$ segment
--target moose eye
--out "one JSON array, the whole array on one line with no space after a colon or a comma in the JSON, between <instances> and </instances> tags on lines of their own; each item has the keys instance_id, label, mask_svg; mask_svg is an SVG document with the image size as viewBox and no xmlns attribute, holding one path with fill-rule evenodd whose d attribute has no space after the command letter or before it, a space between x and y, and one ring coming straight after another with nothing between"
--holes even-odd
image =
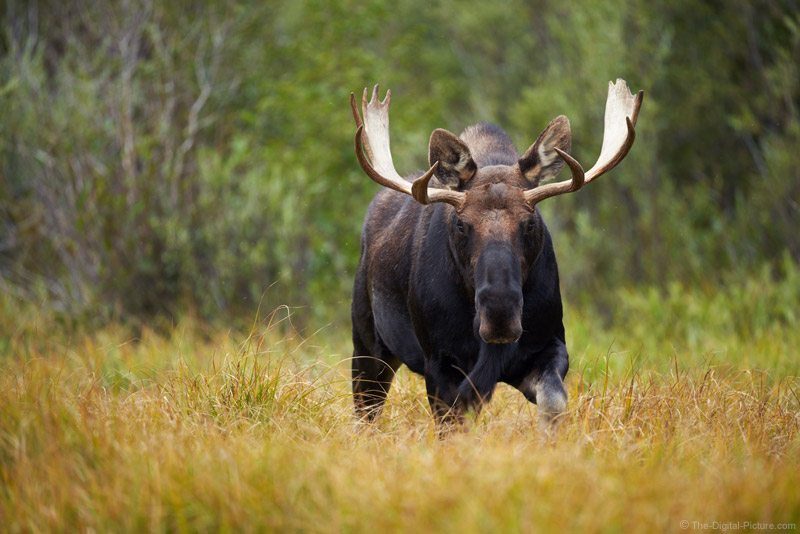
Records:
<instances>
[{"instance_id":1,"label":"moose eye","mask_svg":"<svg viewBox=\"0 0 800 534\"><path fill-rule=\"evenodd\" d=\"M456 227L460 233L465 233L465 227L461 219L457 219L456 226Z\"/></svg>"},{"instance_id":2,"label":"moose eye","mask_svg":"<svg viewBox=\"0 0 800 534\"><path fill-rule=\"evenodd\" d=\"M528 232L532 232L535 228L536 227L536 223L535 219L531 218L532 219L529 219L526 225L526 229Z\"/></svg>"}]
</instances>

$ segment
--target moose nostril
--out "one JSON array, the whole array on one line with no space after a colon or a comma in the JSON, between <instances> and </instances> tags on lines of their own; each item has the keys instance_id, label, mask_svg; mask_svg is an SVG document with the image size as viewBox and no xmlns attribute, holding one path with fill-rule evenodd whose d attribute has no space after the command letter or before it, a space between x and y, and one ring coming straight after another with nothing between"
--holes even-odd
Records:
<instances>
[{"instance_id":1,"label":"moose nostril","mask_svg":"<svg viewBox=\"0 0 800 534\"><path fill-rule=\"evenodd\" d=\"M523 332L521 321L521 309L511 310L505 309L498 313L496 309L494 314L491 310L483 309L478 311L479 326L478 333L482 340L488 343L498 344L515 342L520 338Z\"/></svg>"},{"instance_id":2,"label":"moose nostril","mask_svg":"<svg viewBox=\"0 0 800 534\"><path fill-rule=\"evenodd\" d=\"M512 343L518 341L522 334L522 327L516 326L502 330L495 331L485 323L482 323L479 330L479 334L482 340L487 343L497 344Z\"/></svg>"}]
</instances>

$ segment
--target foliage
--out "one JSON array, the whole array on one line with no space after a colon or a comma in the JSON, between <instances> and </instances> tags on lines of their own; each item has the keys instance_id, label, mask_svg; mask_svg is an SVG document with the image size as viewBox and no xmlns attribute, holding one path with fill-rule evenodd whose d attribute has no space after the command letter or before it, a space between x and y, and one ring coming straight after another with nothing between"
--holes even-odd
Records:
<instances>
[{"instance_id":1,"label":"foliage","mask_svg":"<svg viewBox=\"0 0 800 534\"><path fill-rule=\"evenodd\" d=\"M669 2L470 2L238 1L221 3L41 1L5 3L0 41L0 286L27 300L46 300L68 314L101 323L111 317L136 318L193 309L208 318L250 314L259 302L313 307L317 316L342 321L357 255L360 220L376 187L358 170L353 153L347 93L378 81L394 92L393 148L400 170L424 168L428 133L438 126L455 130L482 119L501 123L524 150L552 117L565 112L572 119L575 155L588 166L599 150L606 80L622 77L646 92L635 148L618 170L578 194L545 202L542 207L553 231L567 298L604 309L614 305L616 288L637 284L668 296L674 286L706 288L760 274L764 268L783 273L787 256L793 269L800 258L800 175L796 148L800 142L800 18L795 1Z\"/></svg>"}]
</instances>

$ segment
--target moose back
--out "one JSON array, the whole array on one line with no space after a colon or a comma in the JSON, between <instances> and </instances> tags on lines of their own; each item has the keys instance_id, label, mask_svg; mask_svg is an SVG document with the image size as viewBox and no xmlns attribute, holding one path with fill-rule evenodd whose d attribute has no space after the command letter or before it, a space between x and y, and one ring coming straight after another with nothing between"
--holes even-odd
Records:
<instances>
[{"instance_id":1,"label":"moose back","mask_svg":"<svg viewBox=\"0 0 800 534\"><path fill-rule=\"evenodd\" d=\"M562 313L557 265L551 237L536 204L547 198L574 191L616 166L632 147L643 92L632 95L623 79L609 84L603 143L597 163L587 172L570 156L571 132L567 117L556 117L521 157L503 129L485 122L467 128L459 137L441 128L432 133L429 145L429 171L409 182L394 169L389 144L389 94L380 102L376 85L370 102L364 89L361 116L351 94L351 106L356 124L355 151L363 171L383 187L370 204L363 227L360 260L355 279L352 303L353 356L352 373L355 408L359 417L370 422L379 415L396 372L401 364L424 376L431 410L438 423L458 421L467 408L478 408L490 399L498 381L514 386L539 407L541 423L548 425L567 409L567 395L563 383L569 364ZM541 184L557 175L565 164L571 169L572 178L561 182Z\"/></svg>"}]
</instances>

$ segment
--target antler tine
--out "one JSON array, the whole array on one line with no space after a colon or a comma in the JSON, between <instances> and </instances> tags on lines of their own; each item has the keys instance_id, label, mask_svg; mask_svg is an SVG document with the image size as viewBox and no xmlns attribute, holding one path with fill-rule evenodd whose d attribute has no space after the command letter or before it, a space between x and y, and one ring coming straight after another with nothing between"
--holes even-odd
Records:
<instances>
[{"instance_id":1,"label":"antler tine","mask_svg":"<svg viewBox=\"0 0 800 534\"><path fill-rule=\"evenodd\" d=\"M385 187L413 196L417 201L423 204L438 202L446 202L458 208L466 197L463 192L436 189L428 191L428 184L438 165L438 161L422 176L415 180L413 184L401 177L394 167L390 150L388 113L392 94L388 91L383 101L379 101L378 92L379 86L375 85L371 99L367 102L367 88L364 89L362 97L362 111L363 119L359 116L355 101L355 95L351 92L351 106L357 129L354 140L356 154L360 165L367 175L374 181Z\"/></svg>"},{"instance_id":2,"label":"antler tine","mask_svg":"<svg viewBox=\"0 0 800 534\"><path fill-rule=\"evenodd\" d=\"M362 120L356 104L354 92L351 92L350 99L351 109L357 128L362 126L363 122Z\"/></svg>"},{"instance_id":3,"label":"antler tine","mask_svg":"<svg viewBox=\"0 0 800 534\"><path fill-rule=\"evenodd\" d=\"M605 113L604 135L600 155L596 163L589 171L584 173L582 166L573 158L556 147L555 150L571 169L573 175L571 180L543 185L525 192L525 197L529 204L533 205L549 197L576 191L587 183L614 168L628 153L635 139L635 126L642 103L644 92L640 91L634 96L630 91L625 81L618 78L615 84L610 81Z\"/></svg>"},{"instance_id":4,"label":"antler tine","mask_svg":"<svg viewBox=\"0 0 800 534\"><path fill-rule=\"evenodd\" d=\"M572 173L572 179L556 183L551 183L543 185L524 192L525 200L532 206L541 201L547 198L558 195L576 191L584 185L585 181L585 177L583 169L579 162L574 159L570 155L558 148L554 147L554 149L557 153L566 163L569 167Z\"/></svg>"},{"instance_id":5,"label":"antler tine","mask_svg":"<svg viewBox=\"0 0 800 534\"><path fill-rule=\"evenodd\" d=\"M635 139L635 126L642 103L644 92L640 90L635 96L630 91L625 81L617 78L616 84L609 82L609 88L604 121L604 136L600 155L596 163L586 174L587 183L614 168L628 153Z\"/></svg>"}]
</instances>

